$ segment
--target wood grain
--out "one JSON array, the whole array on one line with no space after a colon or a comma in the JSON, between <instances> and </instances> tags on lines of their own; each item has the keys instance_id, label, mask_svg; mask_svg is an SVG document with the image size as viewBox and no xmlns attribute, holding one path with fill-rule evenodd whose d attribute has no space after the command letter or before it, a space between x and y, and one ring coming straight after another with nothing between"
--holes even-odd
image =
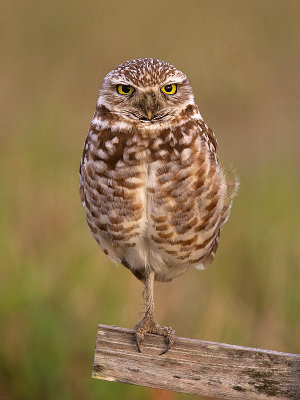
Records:
<instances>
[{"instance_id":1,"label":"wood grain","mask_svg":"<svg viewBox=\"0 0 300 400\"><path fill-rule=\"evenodd\" d=\"M300 400L300 355L270 351L178 337L173 347L165 355L158 355L165 345L163 338L158 336L147 334L142 346L143 353L138 353L133 338L133 330L111 326L99 325L98 329L92 378L126 383L200 395L211 396L227 399L269 399L267 400L278 399Z\"/></svg>"}]
</instances>

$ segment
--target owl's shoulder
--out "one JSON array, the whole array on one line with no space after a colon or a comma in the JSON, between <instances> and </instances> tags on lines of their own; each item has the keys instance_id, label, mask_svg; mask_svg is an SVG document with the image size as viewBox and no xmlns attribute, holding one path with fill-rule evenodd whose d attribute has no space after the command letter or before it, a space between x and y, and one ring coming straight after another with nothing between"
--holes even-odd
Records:
<instances>
[{"instance_id":1,"label":"owl's shoulder","mask_svg":"<svg viewBox=\"0 0 300 400\"><path fill-rule=\"evenodd\" d=\"M197 121L198 128L202 137L206 140L209 145L211 150L215 152L216 152L218 147L218 143L215 135L212 129L208 127L208 126L204 121L203 119Z\"/></svg>"}]
</instances>

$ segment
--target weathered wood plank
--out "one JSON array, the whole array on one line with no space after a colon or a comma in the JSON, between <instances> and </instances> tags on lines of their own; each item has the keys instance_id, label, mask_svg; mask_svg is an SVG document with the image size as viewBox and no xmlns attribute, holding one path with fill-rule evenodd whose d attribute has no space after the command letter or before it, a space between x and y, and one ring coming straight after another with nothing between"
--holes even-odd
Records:
<instances>
[{"instance_id":1,"label":"weathered wood plank","mask_svg":"<svg viewBox=\"0 0 300 400\"><path fill-rule=\"evenodd\" d=\"M269 399L286 399L300 400L300 356L298 355L237 346L177 337L174 345L165 355L158 355L165 345L163 338L155 335L146 335L142 347L143 353L138 353L133 338L133 330L111 326L99 325L98 329L92 377L99 379L152 387L168 390L217 397L227 399L249 399L254 400Z\"/></svg>"}]
</instances>

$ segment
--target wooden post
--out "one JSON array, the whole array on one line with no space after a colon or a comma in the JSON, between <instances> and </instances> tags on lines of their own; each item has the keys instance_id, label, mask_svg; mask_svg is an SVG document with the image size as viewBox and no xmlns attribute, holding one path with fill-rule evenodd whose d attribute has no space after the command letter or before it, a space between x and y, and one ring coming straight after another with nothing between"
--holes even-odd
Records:
<instances>
[{"instance_id":1,"label":"wooden post","mask_svg":"<svg viewBox=\"0 0 300 400\"><path fill-rule=\"evenodd\" d=\"M147 334L142 345L142 353L138 353L133 337L133 330L111 326L99 325L98 329L93 370L93 378L158 388L168 390L229 399L253 399L286 399L300 400L300 356L298 355L198 340L177 337L174 345L165 355L158 355L165 346L163 337Z\"/></svg>"}]
</instances>

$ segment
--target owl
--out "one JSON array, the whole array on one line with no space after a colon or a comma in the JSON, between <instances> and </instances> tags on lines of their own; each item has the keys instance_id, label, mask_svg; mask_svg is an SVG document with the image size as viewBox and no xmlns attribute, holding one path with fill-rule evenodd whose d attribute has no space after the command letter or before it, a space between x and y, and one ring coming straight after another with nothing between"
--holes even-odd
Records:
<instances>
[{"instance_id":1,"label":"owl","mask_svg":"<svg viewBox=\"0 0 300 400\"><path fill-rule=\"evenodd\" d=\"M92 234L105 254L113 261L127 267L144 285L145 308L143 317L135 327L135 341L139 352L146 332L165 336L166 346L161 354L166 353L175 341L175 333L172 328L159 325L156 321L153 288L155 280L166 282L180 276L190 267L204 269L213 261L217 248L221 228L228 219L232 201L237 189L237 180L229 183L218 162L216 137L204 121L195 102L191 86L185 74L169 63L150 58L143 58L125 62L109 73L104 79L85 143L80 166L80 196L86 212L86 219Z\"/></svg>"}]
</instances>

